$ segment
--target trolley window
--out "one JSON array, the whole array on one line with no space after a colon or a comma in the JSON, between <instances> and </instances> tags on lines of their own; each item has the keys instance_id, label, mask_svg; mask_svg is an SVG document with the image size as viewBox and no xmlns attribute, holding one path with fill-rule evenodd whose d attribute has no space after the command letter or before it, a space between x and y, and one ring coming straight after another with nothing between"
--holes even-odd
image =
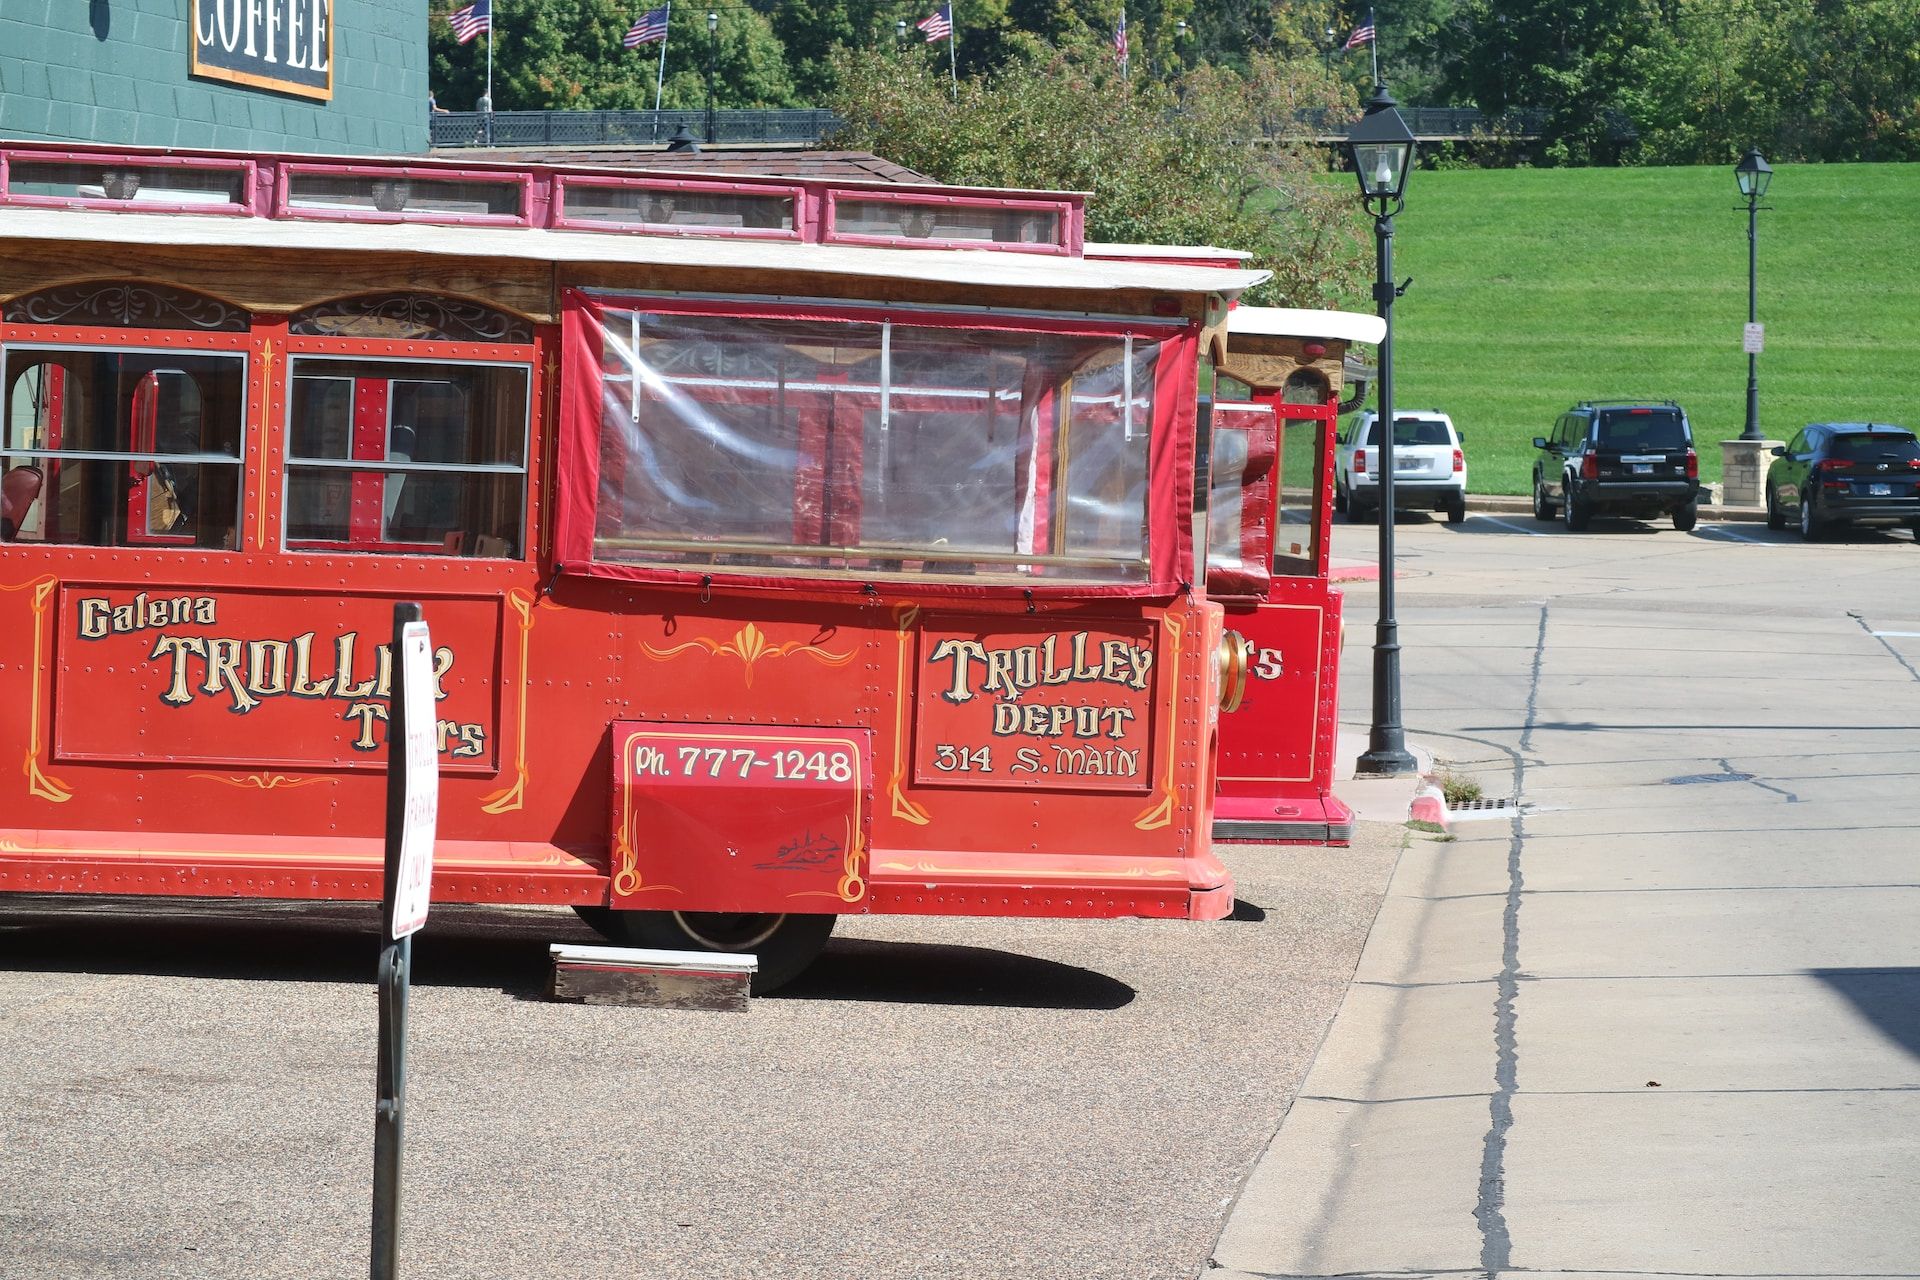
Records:
<instances>
[{"instance_id":1,"label":"trolley window","mask_svg":"<svg viewBox=\"0 0 1920 1280\"><path fill-rule=\"evenodd\" d=\"M526 460L528 369L522 366L297 356L292 360L287 457L285 540L290 549L518 558L522 555L527 476Z\"/></svg>"},{"instance_id":2,"label":"trolley window","mask_svg":"<svg viewBox=\"0 0 1920 1280\"><path fill-rule=\"evenodd\" d=\"M570 411L597 416L579 446L592 464L564 467L565 475L597 474L590 540L562 531L563 545L584 547L594 564L788 573L828 570L915 575L1005 575L1060 584L1143 584L1150 580L1149 497L1158 384L1170 344L1165 335L960 328L896 320L658 313L610 306L591 308L597 323L583 327L597 368L576 386L597 386L596 399Z\"/></svg>"},{"instance_id":3,"label":"trolley window","mask_svg":"<svg viewBox=\"0 0 1920 1280\"><path fill-rule=\"evenodd\" d=\"M109 547L172 545L232 548L239 515L245 356L168 350L15 347L5 351L4 470L8 475L10 539Z\"/></svg>"}]
</instances>

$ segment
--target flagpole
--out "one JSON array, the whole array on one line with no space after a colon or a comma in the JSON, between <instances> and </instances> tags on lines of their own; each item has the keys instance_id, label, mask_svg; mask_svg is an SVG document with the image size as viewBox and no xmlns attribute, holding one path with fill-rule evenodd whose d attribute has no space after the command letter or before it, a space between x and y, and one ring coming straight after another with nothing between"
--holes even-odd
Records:
<instances>
[{"instance_id":1,"label":"flagpole","mask_svg":"<svg viewBox=\"0 0 1920 1280\"><path fill-rule=\"evenodd\" d=\"M952 21L952 10L950 5L948 11L950 19L949 24L950 68L951 92L952 100L957 104L957 21Z\"/></svg>"},{"instance_id":2,"label":"flagpole","mask_svg":"<svg viewBox=\"0 0 1920 1280\"><path fill-rule=\"evenodd\" d=\"M1373 36L1369 43L1373 78L1373 83L1378 86L1381 82L1378 66L1378 30L1375 20L1374 10L1369 8L1368 23L1373 32Z\"/></svg>"},{"instance_id":3,"label":"flagpole","mask_svg":"<svg viewBox=\"0 0 1920 1280\"><path fill-rule=\"evenodd\" d=\"M490 4L486 34L487 42L487 54L486 91L487 113L486 126L487 144L490 148L494 144L493 127L493 56L494 24Z\"/></svg>"},{"instance_id":4,"label":"flagpole","mask_svg":"<svg viewBox=\"0 0 1920 1280\"><path fill-rule=\"evenodd\" d=\"M656 82L656 101L654 110L653 137L657 142L658 124L658 113L660 109L664 77L664 63L671 17L671 0L666 4L666 26L662 34Z\"/></svg>"}]
</instances>

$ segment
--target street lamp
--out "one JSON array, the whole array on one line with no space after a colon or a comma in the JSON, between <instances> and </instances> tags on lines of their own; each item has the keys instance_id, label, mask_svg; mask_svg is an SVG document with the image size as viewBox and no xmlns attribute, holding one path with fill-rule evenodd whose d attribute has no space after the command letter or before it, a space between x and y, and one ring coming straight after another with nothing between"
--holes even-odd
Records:
<instances>
[{"instance_id":1,"label":"street lamp","mask_svg":"<svg viewBox=\"0 0 1920 1280\"><path fill-rule=\"evenodd\" d=\"M1416 763L1405 745L1401 715L1399 646L1394 608L1394 417L1392 391L1392 304L1407 285L1394 286L1392 260L1393 216L1403 208L1402 194L1415 149L1415 138L1383 84L1377 84L1363 116L1344 144L1357 176L1364 206L1375 217L1377 271L1373 294L1385 328L1378 352L1378 408L1375 427L1379 445L1379 608L1373 666L1373 709L1368 750L1356 762L1357 774L1394 775L1412 772Z\"/></svg>"},{"instance_id":2,"label":"street lamp","mask_svg":"<svg viewBox=\"0 0 1920 1280\"><path fill-rule=\"evenodd\" d=\"M715 80L717 57L717 30L719 19L718 13L710 10L707 14L707 26L709 33L709 55L707 69L706 141L711 146L716 140L715 95Z\"/></svg>"},{"instance_id":3,"label":"street lamp","mask_svg":"<svg viewBox=\"0 0 1920 1280\"><path fill-rule=\"evenodd\" d=\"M1757 212L1770 184L1773 172L1758 150L1750 148L1734 169L1740 194L1746 199L1749 216L1749 326L1757 325ZM1748 358L1749 362L1745 426L1739 439L1754 441L1762 439L1758 421L1757 354L1749 342Z\"/></svg>"}]
</instances>

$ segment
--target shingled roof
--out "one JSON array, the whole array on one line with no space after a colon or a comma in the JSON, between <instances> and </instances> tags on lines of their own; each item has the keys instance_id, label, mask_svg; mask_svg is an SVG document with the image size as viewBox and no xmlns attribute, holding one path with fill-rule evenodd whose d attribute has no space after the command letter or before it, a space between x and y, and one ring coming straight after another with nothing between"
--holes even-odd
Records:
<instances>
[{"instance_id":1,"label":"shingled roof","mask_svg":"<svg viewBox=\"0 0 1920 1280\"><path fill-rule=\"evenodd\" d=\"M909 184L932 184L936 180L864 151L789 150L760 148L715 148L692 152L671 152L658 148L588 147L504 149L441 149L431 153L437 159L580 166L597 166L684 171L691 174L744 175Z\"/></svg>"}]
</instances>

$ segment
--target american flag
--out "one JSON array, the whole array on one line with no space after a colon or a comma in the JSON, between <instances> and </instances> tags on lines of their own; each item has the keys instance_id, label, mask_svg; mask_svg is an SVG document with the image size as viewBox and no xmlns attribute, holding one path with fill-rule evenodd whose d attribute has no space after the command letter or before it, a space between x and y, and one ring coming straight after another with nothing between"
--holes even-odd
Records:
<instances>
[{"instance_id":1,"label":"american flag","mask_svg":"<svg viewBox=\"0 0 1920 1280\"><path fill-rule=\"evenodd\" d=\"M916 24L916 28L924 32L926 41L931 42L950 37L953 29L952 24L951 4L946 4Z\"/></svg>"},{"instance_id":2,"label":"american flag","mask_svg":"<svg viewBox=\"0 0 1920 1280\"><path fill-rule=\"evenodd\" d=\"M1353 49L1365 44L1375 42L1376 31L1371 13L1367 22L1355 27L1343 47L1343 51Z\"/></svg>"},{"instance_id":3,"label":"american flag","mask_svg":"<svg viewBox=\"0 0 1920 1280\"><path fill-rule=\"evenodd\" d=\"M481 33L491 31L491 0L474 0L468 6L449 15L449 21L459 44L465 44Z\"/></svg>"},{"instance_id":4,"label":"american flag","mask_svg":"<svg viewBox=\"0 0 1920 1280\"><path fill-rule=\"evenodd\" d=\"M1127 65L1129 50L1127 30L1126 11L1122 8L1113 36L1113 43L1117 61L1123 68Z\"/></svg>"},{"instance_id":5,"label":"american flag","mask_svg":"<svg viewBox=\"0 0 1920 1280\"><path fill-rule=\"evenodd\" d=\"M646 44L666 40L670 5L642 13L623 37L623 46L630 49Z\"/></svg>"}]
</instances>

